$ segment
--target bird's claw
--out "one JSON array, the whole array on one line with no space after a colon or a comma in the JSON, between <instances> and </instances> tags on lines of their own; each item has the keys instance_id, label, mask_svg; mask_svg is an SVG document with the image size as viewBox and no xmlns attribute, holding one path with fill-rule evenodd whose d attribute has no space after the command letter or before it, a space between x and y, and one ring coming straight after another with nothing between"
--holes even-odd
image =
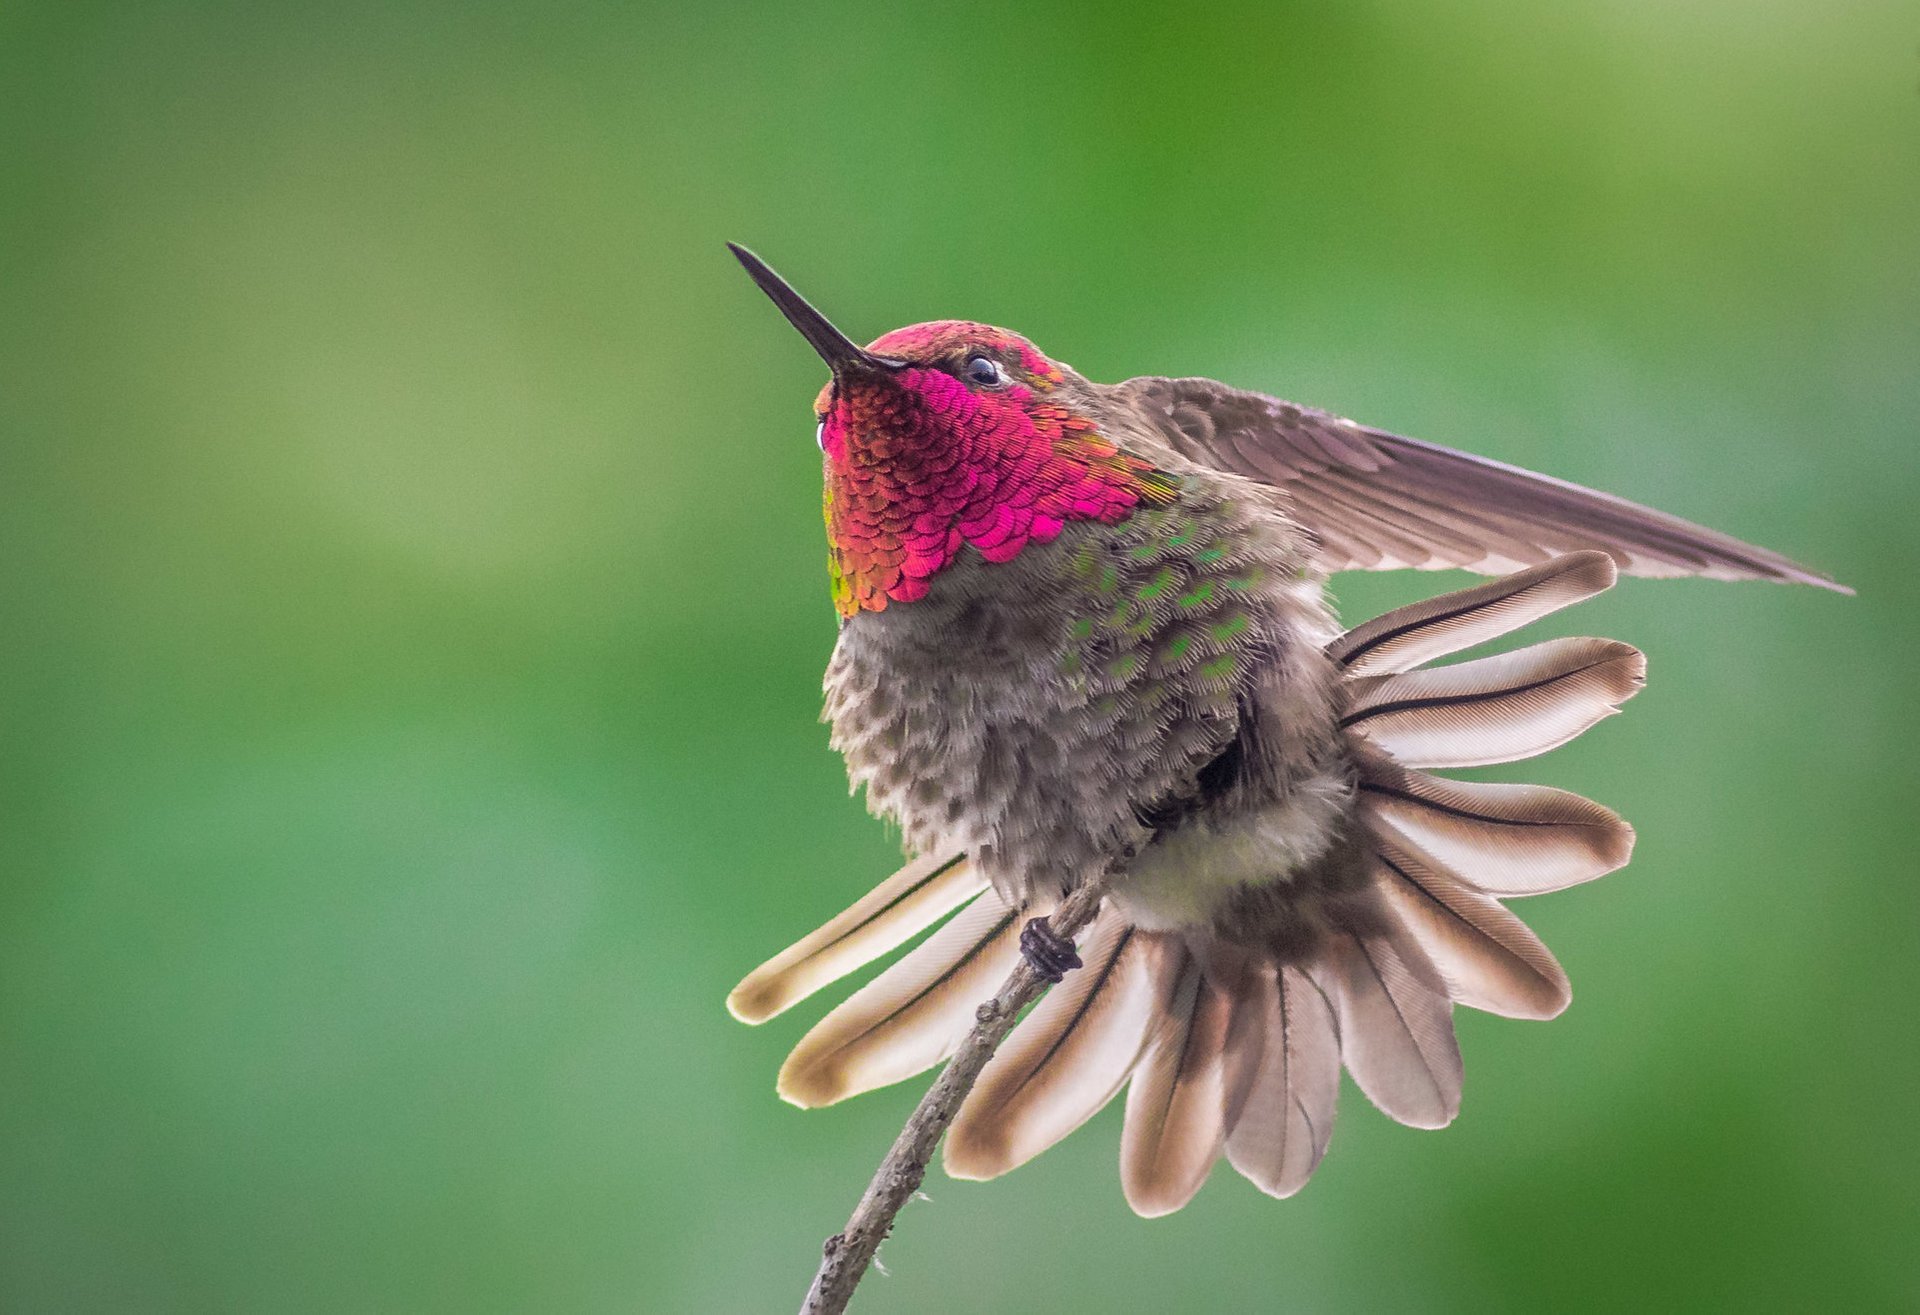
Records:
<instances>
[{"instance_id":1,"label":"bird's claw","mask_svg":"<svg viewBox=\"0 0 1920 1315\"><path fill-rule=\"evenodd\" d=\"M1060 983L1068 971L1080 968L1083 964L1072 942L1055 933L1044 914L1030 919L1022 930L1020 944L1022 954L1038 975L1051 983Z\"/></svg>"}]
</instances>

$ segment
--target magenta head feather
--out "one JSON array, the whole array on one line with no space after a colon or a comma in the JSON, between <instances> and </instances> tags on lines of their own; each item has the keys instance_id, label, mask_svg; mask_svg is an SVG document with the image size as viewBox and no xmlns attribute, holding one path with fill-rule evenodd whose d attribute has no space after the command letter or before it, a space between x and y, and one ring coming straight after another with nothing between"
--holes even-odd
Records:
<instances>
[{"instance_id":1,"label":"magenta head feather","mask_svg":"<svg viewBox=\"0 0 1920 1315\"><path fill-rule=\"evenodd\" d=\"M1023 339L1002 329L945 320L897 330L872 343L868 351L898 356L908 364L879 373L851 372L836 377L818 399L826 486L825 506L835 603L844 616L922 597L934 576L970 544L989 562L1009 562L1030 544L1051 542L1071 520L1119 521L1165 486L1150 481L1151 468L1120 453L1086 418L1047 397L1065 373Z\"/></svg>"},{"instance_id":2,"label":"magenta head feather","mask_svg":"<svg viewBox=\"0 0 1920 1315\"><path fill-rule=\"evenodd\" d=\"M734 246L735 256L834 370L816 405L825 470L825 511L834 602L843 617L921 598L936 575L969 546L990 562L1009 562L1029 545L1050 542L1073 520L1120 521L1144 501L1165 501L1171 485L1147 464L1122 454L1091 421L1050 395L1072 374L1014 332L965 321L937 321L900 328L858 348L752 254Z\"/></svg>"}]
</instances>

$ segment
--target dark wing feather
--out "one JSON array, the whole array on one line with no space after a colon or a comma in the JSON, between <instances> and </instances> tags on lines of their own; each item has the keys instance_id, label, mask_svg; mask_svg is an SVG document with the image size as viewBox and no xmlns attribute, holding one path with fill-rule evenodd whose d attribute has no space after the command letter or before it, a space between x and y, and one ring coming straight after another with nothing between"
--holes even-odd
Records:
<instances>
[{"instance_id":1,"label":"dark wing feather","mask_svg":"<svg viewBox=\"0 0 1920 1315\"><path fill-rule=\"evenodd\" d=\"M1326 570L1461 567L1488 574L1513 571L1577 549L1602 549L1628 574L1774 580L1853 592L1779 554L1615 496L1471 454L1357 425L1342 418L1208 380L1147 377L1116 386L1187 458L1271 484L1290 495L1292 515L1317 537Z\"/></svg>"}]
</instances>

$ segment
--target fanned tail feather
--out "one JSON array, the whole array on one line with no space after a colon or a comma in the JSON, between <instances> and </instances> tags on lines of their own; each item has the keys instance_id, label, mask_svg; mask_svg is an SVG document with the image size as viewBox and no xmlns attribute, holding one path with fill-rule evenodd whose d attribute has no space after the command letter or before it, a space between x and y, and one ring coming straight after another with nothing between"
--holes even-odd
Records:
<instances>
[{"instance_id":1,"label":"fanned tail feather","mask_svg":"<svg viewBox=\"0 0 1920 1315\"><path fill-rule=\"evenodd\" d=\"M1227 1138L1226 1153L1230 1164L1263 1192L1276 1197L1289 1197L1304 1187L1324 1155L1331 1138L1337 1104L1341 1063L1339 1037L1331 1003L1324 991L1297 968L1267 963L1253 990L1235 1004L1257 1012L1264 1042L1258 1074L1243 1110Z\"/></svg>"},{"instance_id":2,"label":"fanned tail feather","mask_svg":"<svg viewBox=\"0 0 1920 1315\"><path fill-rule=\"evenodd\" d=\"M1111 906L1105 906L1082 939L1083 966L1053 990L1024 1018L988 1064L960 1111L944 1145L944 1164L951 1177L978 1180L992 1178L1022 1164L1064 1137L1104 1107L1125 1084L1147 1042L1157 984L1149 946L1157 937L1134 927Z\"/></svg>"},{"instance_id":3,"label":"fanned tail feather","mask_svg":"<svg viewBox=\"0 0 1920 1315\"><path fill-rule=\"evenodd\" d=\"M1554 640L1475 661L1393 675L1358 678L1348 683L1348 707L1341 724L1408 767L1470 767L1517 761L1544 753L1573 739L1616 710L1643 685L1645 661L1637 649L1616 641L1583 638Z\"/></svg>"},{"instance_id":4,"label":"fanned tail feather","mask_svg":"<svg viewBox=\"0 0 1920 1315\"><path fill-rule=\"evenodd\" d=\"M1560 965L1529 928L1492 898L1482 894L1411 847L1382 837L1376 844L1379 885L1389 907L1439 972L1453 1001L1514 1018L1545 1019L1557 1016L1570 1001L1570 986Z\"/></svg>"},{"instance_id":5,"label":"fanned tail feather","mask_svg":"<svg viewBox=\"0 0 1920 1315\"><path fill-rule=\"evenodd\" d=\"M1501 636L1552 613L1611 588L1618 576L1613 557L1599 551L1571 553L1477 586L1395 609L1345 633L1327 646L1328 655L1352 677L1395 674Z\"/></svg>"},{"instance_id":6,"label":"fanned tail feather","mask_svg":"<svg viewBox=\"0 0 1920 1315\"><path fill-rule=\"evenodd\" d=\"M1335 1005L1343 1061L1357 1084L1376 1106L1398 1122L1420 1128L1439 1128L1449 1123L1458 1111L1463 1073L1446 986L1418 946L1404 935L1348 936L1334 941L1313 968L1313 975Z\"/></svg>"},{"instance_id":7,"label":"fanned tail feather","mask_svg":"<svg viewBox=\"0 0 1920 1315\"><path fill-rule=\"evenodd\" d=\"M726 1005L738 1020L755 1024L766 1021L835 980L885 955L983 890L987 884L962 854L924 856L914 860L822 927L753 971L730 993Z\"/></svg>"},{"instance_id":8,"label":"fanned tail feather","mask_svg":"<svg viewBox=\"0 0 1920 1315\"><path fill-rule=\"evenodd\" d=\"M1454 1002L1522 1019L1555 1017L1571 999L1566 973L1537 937L1494 898L1547 892L1596 877L1623 865L1632 850L1633 831L1611 811L1578 796L1543 787L1455 782L1418 769L1518 762L1569 741L1612 713L1644 684L1644 658L1631 646L1597 638L1558 640L1436 669L1422 664L1498 636L1613 584L1614 564L1602 554L1573 554L1487 584L1388 613L1346 634L1327 649L1348 675L1343 721L1357 767L1362 844L1386 931L1337 938L1309 968L1335 1007L1343 1062L1367 1095L1387 1114L1411 1126L1440 1127L1457 1113L1462 1069L1450 1013Z\"/></svg>"},{"instance_id":9,"label":"fanned tail feather","mask_svg":"<svg viewBox=\"0 0 1920 1315\"><path fill-rule=\"evenodd\" d=\"M1109 902L1079 940L1085 964L1022 1019L963 1104L944 1149L949 1174L987 1179L1031 1160L1127 1090L1119 1169L1129 1205L1148 1217L1181 1209L1222 1156L1266 1194L1288 1196L1304 1187L1328 1150L1343 1065L1379 1109L1412 1127L1442 1127L1458 1113L1463 1071L1451 1013L1455 1003L1518 1018L1552 1018L1571 998L1566 975L1545 945L1499 901L1586 882L1627 862L1634 831L1606 807L1550 787L1454 782L1423 770L1520 761L1569 741L1612 713L1643 684L1645 660L1630 646L1602 639L1563 639L1444 667L1423 664L1498 637L1611 586L1617 569L1608 554L1587 551L1383 615L1338 638L1326 650L1345 675L1343 724L1358 789L1349 834L1321 860L1352 876L1317 913L1306 895L1290 915L1302 921L1267 945L1223 941L1232 930L1145 931ZM1015 960L1020 925L1045 907L1009 908L958 854L917 859L839 917L750 975L728 1000L737 1017L759 1022L960 909L951 920L824 1018L797 1046L780 1072L779 1093L800 1106L823 1105L913 1075L950 1056ZM1276 889L1306 889L1305 875L1275 867Z\"/></svg>"},{"instance_id":10,"label":"fanned tail feather","mask_svg":"<svg viewBox=\"0 0 1920 1315\"><path fill-rule=\"evenodd\" d=\"M972 1025L978 1005L992 996L1016 961L1022 912L1010 908L988 889L956 917L826 1016L801 1040L780 1070L776 1088L783 1098L804 1108L825 1105L910 1077L951 1056Z\"/></svg>"},{"instance_id":11,"label":"fanned tail feather","mask_svg":"<svg viewBox=\"0 0 1920 1315\"><path fill-rule=\"evenodd\" d=\"M1257 1073L1263 1041L1258 1013L1236 1008L1236 1000L1246 993L1248 979L1239 966L1220 959L1208 964L1179 936L1160 936L1150 943L1150 968L1158 988L1154 1032L1129 1085L1119 1161L1122 1186L1131 1208L1142 1217L1157 1217L1181 1209L1202 1186L1223 1149L1229 1129L1240 1116Z\"/></svg>"},{"instance_id":12,"label":"fanned tail feather","mask_svg":"<svg viewBox=\"0 0 1920 1315\"><path fill-rule=\"evenodd\" d=\"M1625 865L1635 842L1633 829L1609 809L1575 794L1543 786L1455 781L1404 768L1385 759L1363 760L1360 809L1376 834L1390 834L1409 842L1490 896L1513 897L1546 893L1591 880Z\"/></svg>"}]
</instances>

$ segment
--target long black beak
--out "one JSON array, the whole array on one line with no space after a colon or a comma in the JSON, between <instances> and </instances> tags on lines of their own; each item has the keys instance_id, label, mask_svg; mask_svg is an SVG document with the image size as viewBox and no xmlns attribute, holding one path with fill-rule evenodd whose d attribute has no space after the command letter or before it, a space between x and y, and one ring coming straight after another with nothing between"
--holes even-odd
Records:
<instances>
[{"instance_id":1,"label":"long black beak","mask_svg":"<svg viewBox=\"0 0 1920 1315\"><path fill-rule=\"evenodd\" d=\"M904 362L868 352L850 340L757 256L742 246L728 241L727 246L753 279L829 366L837 377L851 369L881 370L899 368Z\"/></svg>"}]
</instances>

